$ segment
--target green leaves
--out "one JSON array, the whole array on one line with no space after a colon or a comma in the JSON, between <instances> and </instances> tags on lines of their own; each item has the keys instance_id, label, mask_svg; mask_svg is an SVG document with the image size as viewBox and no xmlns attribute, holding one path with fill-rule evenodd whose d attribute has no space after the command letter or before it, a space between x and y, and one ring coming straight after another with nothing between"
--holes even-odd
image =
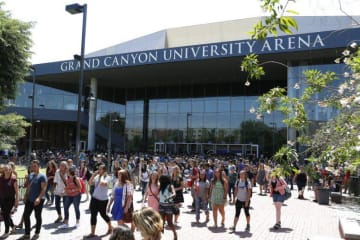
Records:
<instances>
[{"instance_id":1,"label":"green leaves","mask_svg":"<svg viewBox=\"0 0 360 240\"><path fill-rule=\"evenodd\" d=\"M25 128L29 126L30 124L24 120L24 117L19 115L13 114L7 114L5 115L0 115L0 149L9 149L15 144L18 139L24 136L25 136L26 132L25 133Z\"/></svg>"},{"instance_id":2,"label":"green leaves","mask_svg":"<svg viewBox=\"0 0 360 240\"><path fill-rule=\"evenodd\" d=\"M295 20L291 17L287 16L283 16L285 12L290 14L297 15L298 13L292 10L286 10L287 2L285 6L281 4L279 0L263 0L261 6L264 11L270 14L270 16L265 17L264 20L261 20L253 26L253 31L249 32L249 33L253 39L257 39L262 40L266 38L270 32L272 34L275 36L278 36L278 30L287 34L292 34L294 30L298 30L298 26Z\"/></svg>"},{"instance_id":3,"label":"green leaves","mask_svg":"<svg viewBox=\"0 0 360 240\"><path fill-rule=\"evenodd\" d=\"M241 70L247 72L248 72L249 75L248 75L251 79L255 79L259 80L265 73L262 66L261 67L258 63L257 55L255 54L250 54L245 57L241 64Z\"/></svg>"}]
</instances>

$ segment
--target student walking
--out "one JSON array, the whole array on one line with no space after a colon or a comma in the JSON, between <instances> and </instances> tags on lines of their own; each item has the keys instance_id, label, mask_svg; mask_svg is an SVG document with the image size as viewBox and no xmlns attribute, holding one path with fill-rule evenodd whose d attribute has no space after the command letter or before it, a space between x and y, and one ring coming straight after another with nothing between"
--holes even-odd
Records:
<instances>
[{"instance_id":1,"label":"student walking","mask_svg":"<svg viewBox=\"0 0 360 240\"><path fill-rule=\"evenodd\" d=\"M112 179L107 175L106 165L100 165L97 171L95 171L89 181L89 184L94 186L94 191L91 198L90 204L91 220L90 219L91 227L91 233L83 237L92 238L96 236L95 233L98 212L101 216L108 225L107 235L111 234L112 230L112 226L111 224L110 217L107 215L106 210L108 202L108 186Z\"/></svg>"},{"instance_id":2,"label":"student walking","mask_svg":"<svg viewBox=\"0 0 360 240\"><path fill-rule=\"evenodd\" d=\"M133 194L134 188L128 177L128 174L126 170L123 169L118 172L118 180L114 187L113 186L112 196L110 200L107 208L107 212L109 212L111 207L112 203L114 203L111 211L113 220L117 221L118 225L123 225L124 223L123 217L130 207L131 203L133 199Z\"/></svg>"},{"instance_id":3,"label":"student walking","mask_svg":"<svg viewBox=\"0 0 360 240\"><path fill-rule=\"evenodd\" d=\"M204 210L205 212L206 218L206 222L210 221L209 220L209 213L208 204L210 183L206 178L206 174L205 170L201 170L200 173L198 180L195 181L195 197L196 217L196 223L199 223L200 219L200 210Z\"/></svg>"},{"instance_id":4,"label":"student walking","mask_svg":"<svg viewBox=\"0 0 360 240\"><path fill-rule=\"evenodd\" d=\"M74 207L76 218L76 227L79 227L80 221L80 208L79 210L81 195L81 185L79 180L77 176L76 178L75 168L73 167L68 169L68 177L66 180L65 192L64 201L64 214L65 216L63 225L59 226L59 228L68 228L69 226L68 219L69 221L69 209L72 203Z\"/></svg>"},{"instance_id":5,"label":"student walking","mask_svg":"<svg viewBox=\"0 0 360 240\"><path fill-rule=\"evenodd\" d=\"M283 203L285 199L285 189L287 185L284 179L279 176L274 172L271 174L270 189L270 196L272 197L276 212L276 222L274 226L272 227L275 229L280 229L281 227L281 208Z\"/></svg>"},{"instance_id":6,"label":"student walking","mask_svg":"<svg viewBox=\"0 0 360 240\"><path fill-rule=\"evenodd\" d=\"M45 198L45 193L47 185L47 181L46 176L42 173L40 173L40 162L37 160L32 160L31 166L32 172L29 177L29 184L26 190L25 197L24 196L25 203L25 207L23 216L25 225L25 234L19 239L26 240L30 239L31 226L30 217L33 211L35 211L35 217L36 221L35 234L33 238L35 239L39 238L42 222L42 216L41 216Z\"/></svg>"},{"instance_id":7,"label":"student walking","mask_svg":"<svg viewBox=\"0 0 360 240\"><path fill-rule=\"evenodd\" d=\"M226 202L227 196L228 184L226 180L223 176L223 174L220 168L216 168L214 172L214 178L211 183L210 188L210 193L213 212L213 216L214 226L216 228L218 227L217 222L217 215L219 211L221 215L221 226L225 228L225 212L224 207Z\"/></svg>"},{"instance_id":8,"label":"student walking","mask_svg":"<svg viewBox=\"0 0 360 240\"><path fill-rule=\"evenodd\" d=\"M237 230L236 229L236 226L238 222L241 210L243 208L245 213L246 221L246 226L245 231L250 231L250 215L249 211L250 205L250 201L252 194L252 189L251 182L248 178L247 180L247 175L245 171L243 170L239 172L239 177L235 184L235 189L234 193L233 198L235 201L235 215L233 223L233 226L229 229L233 231Z\"/></svg>"}]
</instances>

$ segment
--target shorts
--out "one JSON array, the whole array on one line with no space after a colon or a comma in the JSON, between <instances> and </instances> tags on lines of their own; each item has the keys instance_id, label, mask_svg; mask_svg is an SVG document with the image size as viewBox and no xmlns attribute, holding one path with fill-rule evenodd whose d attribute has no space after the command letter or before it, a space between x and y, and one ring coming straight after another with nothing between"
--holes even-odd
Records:
<instances>
[{"instance_id":1,"label":"shorts","mask_svg":"<svg viewBox=\"0 0 360 240\"><path fill-rule=\"evenodd\" d=\"M274 202L284 202L285 200L285 195L277 194L278 193L272 195L273 201Z\"/></svg>"}]
</instances>

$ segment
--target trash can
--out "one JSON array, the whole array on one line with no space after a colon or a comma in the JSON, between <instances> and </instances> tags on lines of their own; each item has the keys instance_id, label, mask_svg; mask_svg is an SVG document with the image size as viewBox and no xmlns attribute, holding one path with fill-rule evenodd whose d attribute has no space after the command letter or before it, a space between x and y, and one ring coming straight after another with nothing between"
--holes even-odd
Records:
<instances>
[{"instance_id":1,"label":"trash can","mask_svg":"<svg viewBox=\"0 0 360 240\"><path fill-rule=\"evenodd\" d=\"M359 196L360 192L360 182L359 177L355 176L351 176L349 182L349 192L350 194L354 194L354 196Z\"/></svg>"},{"instance_id":2,"label":"trash can","mask_svg":"<svg viewBox=\"0 0 360 240\"><path fill-rule=\"evenodd\" d=\"M329 204L330 193L330 189L326 188L319 187L317 190L318 198L317 197L318 203L318 204L327 205Z\"/></svg>"}]
</instances>

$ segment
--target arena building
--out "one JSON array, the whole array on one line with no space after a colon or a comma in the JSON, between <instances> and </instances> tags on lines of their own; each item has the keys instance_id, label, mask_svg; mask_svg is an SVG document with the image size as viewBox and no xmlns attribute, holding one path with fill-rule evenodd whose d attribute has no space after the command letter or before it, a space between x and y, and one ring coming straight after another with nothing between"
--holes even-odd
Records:
<instances>
[{"instance_id":1,"label":"arena building","mask_svg":"<svg viewBox=\"0 0 360 240\"><path fill-rule=\"evenodd\" d=\"M197 152L240 152L244 154L262 154L269 155L288 140L295 139L295 134L282 123L284 116L278 112L257 116L250 110L257 107L257 97L276 86L287 87L289 96L299 96L301 89L302 70L310 68L337 72L341 81L344 64L335 64L334 61L350 43L360 35L360 30L355 18L341 16L295 17L300 29L292 35L269 36L265 41L252 40L248 33L260 18L253 18L168 29L157 32L88 54L85 59L84 88L81 117L81 134L82 148L90 150L107 149L107 139L111 139L112 150L123 151ZM19 96L11 102L7 111L20 113L30 120L32 107L31 102L33 80L35 81L34 130L34 148L38 149L74 147L75 143L80 61L71 59L34 65L35 71L28 76L25 83L20 86ZM239 68L244 55L257 53L266 73L262 79L246 84L248 76ZM335 109L312 105L307 108L310 120L316 123L327 121L337 113ZM28 145L27 137L18 142L24 152Z\"/></svg>"}]
</instances>

